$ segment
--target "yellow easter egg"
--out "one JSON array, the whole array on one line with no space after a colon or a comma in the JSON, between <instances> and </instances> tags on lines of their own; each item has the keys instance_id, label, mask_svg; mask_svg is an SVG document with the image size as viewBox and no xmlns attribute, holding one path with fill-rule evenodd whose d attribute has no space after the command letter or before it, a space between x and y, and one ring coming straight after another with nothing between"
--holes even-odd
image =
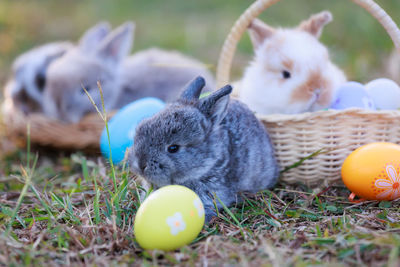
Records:
<instances>
[{"instance_id":1,"label":"yellow easter egg","mask_svg":"<svg viewBox=\"0 0 400 267\"><path fill-rule=\"evenodd\" d=\"M358 148L349 155L345 160L342 166L342 179L344 183L353 193L362 198L370 200L393 200L400 197L400 145L389 143L379 142L381 143L371 143Z\"/></svg>"},{"instance_id":2,"label":"yellow easter egg","mask_svg":"<svg viewBox=\"0 0 400 267\"><path fill-rule=\"evenodd\" d=\"M204 224L205 214L203 204L197 194L188 188L180 185L170 185L161 188L150 194L141 205L138 210L135 218L134 227L134 233L137 241L142 248L147 249L156 249L168 251L176 249L192 242L199 234Z\"/></svg>"}]
</instances>

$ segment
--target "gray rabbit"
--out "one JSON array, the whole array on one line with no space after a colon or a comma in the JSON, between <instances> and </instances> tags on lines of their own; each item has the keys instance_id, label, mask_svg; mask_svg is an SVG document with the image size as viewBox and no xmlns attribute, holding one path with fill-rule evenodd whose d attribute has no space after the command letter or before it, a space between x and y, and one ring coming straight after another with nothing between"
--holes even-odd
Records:
<instances>
[{"instance_id":1,"label":"gray rabbit","mask_svg":"<svg viewBox=\"0 0 400 267\"><path fill-rule=\"evenodd\" d=\"M150 118L142 121L136 129L134 144L129 153L129 162L133 171L157 188L171 184L177 184L185 186L195 191L203 201L205 208L207 222L215 214L213 200L215 194L225 205L230 205L238 201L238 193L243 191L254 192L274 186L279 174L279 168L277 164L268 134L263 126L246 106L241 102L228 98L233 88L228 85L203 98L199 98L202 89L205 85L205 81L201 76L191 82L183 92L178 100L170 104L162 111ZM220 202L216 200L217 207L221 208Z\"/></svg>"},{"instance_id":2,"label":"gray rabbit","mask_svg":"<svg viewBox=\"0 0 400 267\"><path fill-rule=\"evenodd\" d=\"M159 98L167 102L171 102L177 98L182 87L195 77L200 75L204 77L208 84L206 91L210 91L214 83L212 75L203 63L189 56L183 54L177 51L168 51L156 48L150 48L138 52L128 57L123 63L121 80L124 88L118 101L117 107L121 107L137 99L150 96Z\"/></svg>"},{"instance_id":3,"label":"gray rabbit","mask_svg":"<svg viewBox=\"0 0 400 267\"><path fill-rule=\"evenodd\" d=\"M87 49L81 47L71 50L51 65L48 71L48 81L44 94L44 111L47 116L64 121L77 123L85 114L96 111L82 88L83 86L88 91L96 104L101 107L101 98L98 88L97 82L100 81L104 95L104 105L107 110L117 109L133 101L145 96L152 97L157 97L165 101L169 101L178 94L177 90L198 75L204 75L210 82L214 80L208 69L198 61L177 52L167 51L156 49L150 49L129 55L133 41L134 23L126 22L111 32L100 42Z\"/></svg>"},{"instance_id":4,"label":"gray rabbit","mask_svg":"<svg viewBox=\"0 0 400 267\"><path fill-rule=\"evenodd\" d=\"M12 76L7 83L5 87L5 97L11 99L15 108L22 111L26 114L33 112L38 112L42 111L42 95L46 81L46 72L49 64L57 58L61 56L69 49L73 46L72 43L66 42L54 42L34 48L24 53L15 59L12 68Z\"/></svg>"},{"instance_id":5,"label":"gray rabbit","mask_svg":"<svg viewBox=\"0 0 400 267\"><path fill-rule=\"evenodd\" d=\"M13 75L9 80L5 88L5 92L6 98L10 98L13 102L13 106L22 111L26 114L34 112L41 112L43 108L43 92L47 82L47 71L50 65L56 60L61 57L70 50L77 46L69 41L47 43L46 44L36 47L18 56L13 63L12 69ZM93 48L102 39L110 32L110 25L106 22L100 22L85 32L79 41L78 46L85 47L89 49Z\"/></svg>"}]
</instances>

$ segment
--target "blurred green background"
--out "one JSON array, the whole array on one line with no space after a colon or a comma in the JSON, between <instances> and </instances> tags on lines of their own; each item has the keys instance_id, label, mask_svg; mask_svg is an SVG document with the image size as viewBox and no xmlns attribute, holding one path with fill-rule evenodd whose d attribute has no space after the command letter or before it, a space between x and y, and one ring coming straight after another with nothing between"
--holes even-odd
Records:
<instances>
[{"instance_id":1,"label":"blurred green background","mask_svg":"<svg viewBox=\"0 0 400 267\"><path fill-rule=\"evenodd\" d=\"M136 28L133 52L154 46L178 50L195 57L210 65L214 73L221 46L230 28L238 17L254 1L246 0L111 0L71 0L65 1L43 0L0 0L0 80L2 87L10 72L11 63L17 55L38 45L57 40L77 40L85 30L101 20L109 20L114 27L128 20L136 21ZM373 19L368 13L348 0L284 0L271 7L259 17L273 26L294 26L314 13L327 9L333 13L334 21L326 27L321 41L329 47L333 61L343 68L350 79L365 82L377 77L387 76L387 66L388 58L393 49L393 45L390 39L378 22ZM252 46L246 33L239 45L233 68L234 77L239 78L243 69L252 57ZM400 0L378 0L377 2L391 15L396 22L400 24Z\"/></svg>"}]
</instances>

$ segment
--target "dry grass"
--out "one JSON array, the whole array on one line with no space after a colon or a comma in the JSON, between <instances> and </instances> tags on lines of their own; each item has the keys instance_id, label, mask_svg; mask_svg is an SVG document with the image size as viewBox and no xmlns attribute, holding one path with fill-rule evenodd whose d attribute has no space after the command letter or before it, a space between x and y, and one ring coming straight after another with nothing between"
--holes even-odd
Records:
<instances>
[{"instance_id":1,"label":"dry grass","mask_svg":"<svg viewBox=\"0 0 400 267\"><path fill-rule=\"evenodd\" d=\"M116 168L117 189L114 189L110 168L106 166L103 159L94 157L88 158L82 154L62 155L38 158L35 168L36 156L18 151L13 155L6 158L1 162L0 225L0 262L12 266L68 266L159 265L218 266L224 265L251 266L301 266L316 265L399 266L400 238L400 200L380 203L372 201L360 204L347 202L348 190L341 185L334 185L315 192L303 185L280 184L272 191L263 191L254 196L245 196L245 202L230 208L231 215L223 211L204 228L195 242L174 252L144 251L136 244L133 232L133 221L139 204L138 193L142 190L129 170L123 167ZM16 216L12 213L20 203Z\"/></svg>"}]
</instances>

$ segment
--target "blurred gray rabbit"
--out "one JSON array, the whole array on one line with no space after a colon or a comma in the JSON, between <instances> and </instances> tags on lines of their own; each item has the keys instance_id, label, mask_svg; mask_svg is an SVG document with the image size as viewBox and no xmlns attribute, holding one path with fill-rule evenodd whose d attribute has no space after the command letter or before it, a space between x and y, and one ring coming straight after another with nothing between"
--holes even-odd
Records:
<instances>
[{"instance_id":1,"label":"blurred gray rabbit","mask_svg":"<svg viewBox=\"0 0 400 267\"><path fill-rule=\"evenodd\" d=\"M177 184L185 186L195 191L203 201L205 208L207 222L214 214L213 193L225 204L230 205L237 201L239 192L254 192L274 186L279 174L279 170L268 134L264 127L243 103L229 98L232 88L228 85L199 100L200 93L206 82L200 76L189 84L177 101L171 103L162 111L150 118L142 121L137 127L133 146L130 150L128 158L131 167L134 172L158 188L170 184ZM220 202L216 199L217 207L221 208Z\"/></svg>"},{"instance_id":2,"label":"blurred gray rabbit","mask_svg":"<svg viewBox=\"0 0 400 267\"><path fill-rule=\"evenodd\" d=\"M157 49L151 49L140 52L128 57L133 41L134 23L127 22L113 31L95 47L88 50L82 49L81 47L71 50L52 64L48 71L48 82L45 89L45 100L44 111L49 116L63 121L77 123L85 114L96 111L82 88L83 87L89 92L97 106L101 106L101 98L97 83L99 81L103 90L105 106L106 110L117 109L132 101L146 96L151 97L157 97L163 100L168 101L176 97L178 93L178 89L183 87L186 83L198 75L203 75L213 84L213 79L209 71L198 61L176 52L170 52Z\"/></svg>"},{"instance_id":3,"label":"blurred gray rabbit","mask_svg":"<svg viewBox=\"0 0 400 267\"><path fill-rule=\"evenodd\" d=\"M25 113L38 112L42 111L42 94L46 81L46 71L50 63L55 59L59 57L69 49L72 47L72 43L66 42L56 42L37 47L17 57L12 66L12 76L7 83L5 89L5 97L12 99L13 106Z\"/></svg>"},{"instance_id":4,"label":"blurred gray rabbit","mask_svg":"<svg viewBox=\"0 0 400 267\"><path fill-rule=\"evenodd\" d=\"M50 64L60 57L75 46L72 42L56 42L45 44L27 51L15 59L12 68L12 76L7 83L5 90L6 97L12 99L13 105L20 110L27 114L33 112L41 112L43 104L43 93L47 80L47 70ZM110 31L110 27L108 23L102 22L89 29L84 33L79 42L79 46L85 46L89 48L95 45L101 39Z\"/></svg>"},{"instance_id":5,"label":"blurred gray rabbit","mask_svg":"<svg viewBox=\"0 0 400 267\"><path fill-rule=\"evenodd\" d=\"M198 75L202 75L209 83L205 91L209 91L214 84L214 80L211 74L207 69L204 64L194 59L175 51L167 51L155 48L151 48L136 53L129 57L123 64L122 84L124 85L124 89L118 102L117 107L121 107L135 99L150 96L157 97L165 101L170 102L176 99L179 95L181 88Z\"/></svg>"}]
</instances>

